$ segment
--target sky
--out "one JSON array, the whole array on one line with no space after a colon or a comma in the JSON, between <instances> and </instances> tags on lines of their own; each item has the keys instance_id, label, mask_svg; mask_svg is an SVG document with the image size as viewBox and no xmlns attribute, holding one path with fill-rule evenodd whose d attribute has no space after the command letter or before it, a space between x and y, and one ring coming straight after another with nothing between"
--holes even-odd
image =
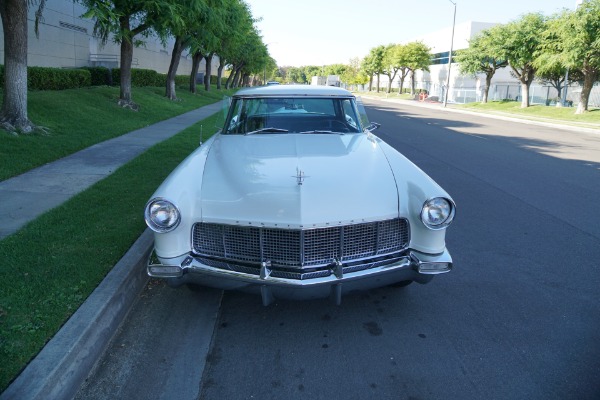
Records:
<instances>
[{"instance_id":1,"label":"sky","mask_svg":"<svg viewBox=\"0 0 600 400\"><path fill-rule=\"evenodd\" d=\"M349 60L356 57L362 59L374 46L411 41L429 33L452 27L454 6L456 2L456 25L470 21L504 23L517 19L522 14L539 11L548 16L565 8L575 10L576 0L417 0L303 0L299 1L281 0L245 0L250 6L254 17L263 19L256 24L271 55L280 66L328 65L337 63L348 64Z\"/></svg>"}]
</instances>

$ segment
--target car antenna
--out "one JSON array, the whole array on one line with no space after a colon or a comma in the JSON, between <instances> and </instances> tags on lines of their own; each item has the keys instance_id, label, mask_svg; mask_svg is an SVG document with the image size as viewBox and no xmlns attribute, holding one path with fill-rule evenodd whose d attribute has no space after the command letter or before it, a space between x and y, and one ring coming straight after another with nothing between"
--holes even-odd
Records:
<instances>
[{"instance_id":1,"label":"car antenna","mask_svg":"<svg viewBox=\"0 0 600 400\"><path fill-rule=\"evenodd\" d=\"M199 145L201 146L203 143L203 125L200 125L200 141Z\"/></svg>"}]
</instances>

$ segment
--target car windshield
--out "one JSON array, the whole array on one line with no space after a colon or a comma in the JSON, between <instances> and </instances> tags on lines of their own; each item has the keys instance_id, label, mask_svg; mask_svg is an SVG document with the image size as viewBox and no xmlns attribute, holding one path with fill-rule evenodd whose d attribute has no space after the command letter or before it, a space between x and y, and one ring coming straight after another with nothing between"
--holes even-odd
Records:
<instances>
[{"instance_id":1,"label":"car windshield","mask_svg":"<svg viewBox=\"0 0 600 400\"><path fill-rule=\"evenodd\" d=\"M234 98L231 107L230 112L223 131L226 134L281 134L292 133L315 134L340 134L361 132L359 119L354 98L339 98L323 97L319 98L299 97L260 97L258 98Z\"/></svg>"}]
</instances>

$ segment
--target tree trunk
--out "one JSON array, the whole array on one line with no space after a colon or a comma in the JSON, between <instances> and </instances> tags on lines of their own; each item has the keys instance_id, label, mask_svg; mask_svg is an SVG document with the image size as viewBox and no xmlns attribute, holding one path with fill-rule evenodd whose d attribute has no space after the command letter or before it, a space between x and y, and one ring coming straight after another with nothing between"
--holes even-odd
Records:
<instances>
[{"instance_id":1,"label":"tree trunk","mask_svg":"<svg viewBox=\"0 0 600 400\"><path fill-rule=\"evenodd\" d=\"M391 91L392 79L389 74L388 77L388 82L386 94L387 93L389 94Z\"/></svg>"},{"instance_id":2,"label":"tree trunk","mask_svg":"<svg viewBox=\"0 0 600 400\"><path fill-rule=\"evenodd\" d=\"M372 73L369 78L369 92L372 91L373 77Z\"/></svg>"},{"instance_id":3,"label":"tree trunk","mask_svg":"<svg viewBox=\"0 0 600 400\"><path fill-rule=\"evenodd\" d=\"M175 79L180 59L183 49L182 43L183 41L181 37L177 36L174 43L171 60L169 68L167 75L166 86L166 97L171 100L176 100L176 92Z\"/></svg>"},{"instance_id":4,"label":"tree trunk","mask_svg":"<svg viewBox=\"0 0 600 400\"><path fill-rule=\"evenodd\" d=\"M241 73L242 70L244 66L244 63L242 63L235 69L235 73L232 80L232 88L237 88L239 85L239 80Z\"/></svg>"},{"instance_id":5,"label":"tree trunk","mask_svg":"<svg viewBox=\"0 0 600 400\"><path fill-rule=\"evenodd\" d=\"M234 73L236 69L236 65L232 65L232 68L228 77L225 84L225 89L229 89L232 86Z\"/></svg>"},{"instance_id":6,"label":"tree trunk","mask_svg":"<svg viewBox=\"0 0 600 400\"><path fill-rule=\"evenodd\" d=\"M493 79L494 72L489 72L487 73L486 74L486 85L483 92L482 101L480 102L485 103L489 102L488 101L489 94L489 90L491 83L492 77Z\"/></svg>"},{"instance_id":7,"label":"tree trunk","mask_svg":"<svg viewBox=\"0 0 600 400\"><path fill-rule=\"evenodd\" d=\"M415 75L413 70L409 71L411 72L411 96L414 96L415 94ZM449 89L448 87L447 90Z\"/></svg>"},{"instance_id":8,"label":"tree trunk","mask_svg":"<svg viewBox=\"0 0 600 400\"><path fill-rule=\"evenodd\" d=\"M518 70L512 66L511 67L515 75L519 80L521 84L521 97L522 95L521 104L521 108L526 108L530 106L529 97L529 89L532 82L535 76L535 70L530 65L525 65L521 71Z\"/></svg>"},{"instance_id":9,"label":"tree trunk","mask_svg":"<svg viewBox=\"0 0 600 400\"><path fill-rule=\"evenodd\" d=\"M222 86L222 73L224 68L226 64L226 60L223 57L219 56L220 60L220 63L217 72L217 89L220 90L221 90Z\"/></svg>"},{"instance_id":10,"label":"tree trunk","mask_svg":"<svg viewBox=\"0 0 600 400\"><path fill-rule=\"evenodd\" d=\"M34 129L34 125L29 121L27 113L27 41L28 37L27 2L20 0L1 0L0 5L0 12L3 26L5 59L4 78L4 93L0 121L5 129L29 133Z\"/></svg>"},{"instance_id":11,"label":"tree trunk","mask_svg":"<svg viewBox=\"0 0 600 400\"><path fill-rule=\"evenodd\" d=\"M212 60L214 53L215 52L210 52L209 54L205 56L205 63L206 61L205 68L204 85L206 91L210 91L210 87L212 71Z\"/></svg>"},{"instance_id":12,"label":"tree trunk","mask_svg":"<svg viewBox=\"0 0 600 400\"><path fill-rule=\"evenodd\" d=\"M585 61L583 71L584 77L584 81L581 93L579 102L575 114L582 114L588 110L588 106L590 94L594 83L598 76L599 71L589 66L590 65Z\"/></svg>"},{"instance_id":13,"label":"tree trunk","mask_svg":"<svg viewBox=\"0 0 600 400\"><path fill-rule=\"evenodd\" d=\"M233 81L233 88L237 88L239 87L239 83L241 75L241 67L239 67L236 71Z\"/></svg>"},{"instance_id":14,"label":"tree trunk","mask_svg":"<svg viewBox=\"0 0 600 400\"><path fill-rule=\"evenodd\" d=\"M377 88L376 90L378 94L380 91L380 75L378 72L377 77Z\"/></svg>"},{"instance_id":15,"label":"tree trunk","mask_svg":"<svg viewBox=\"0 0 600 400\"><path fill-rule=\"evenodd\" d=\"M190 78L190 92L195 94L196 92L197 94L196 83L196 78L199 68L199 66L203 57L203 56L200 51L196 51L193 56L192 71L191 69Z\"/></svg>"},{"instance_id":16,"label":"tree trunk","mask_svg":"<svg viewBox=\"0 0 600 400\"><path fill-rule=\"evenodd\" d=\"M137 110L138 106L132 101L132 94L131 89L132 85L131 78L131 70L133 55L133 48L132 37L124 36L121 41L120 54L120 98L118 103L120 106ZM130 25L129 16L123 16L119 18L121 32L130 32Z\"/></svg>"},{"instance_id":17,"label":"tree trunk","mask_svg":"<svg viewBox=\"0 0 600 400\"><path fill-rule=\"evenodd\" d=\"M521 82L521 97L522 95L521 102L521 108L525 108L529 107L530 103L529 102L529 86L527 83Z\"/></svg>"},{"instance_id":18,"label":"tree trunk","mask_svg":"<svg viewBox=\"0 0 600 400\"><path fill-rule=\"evenodd\" d=\"M243 87L243 78L244 74L242 68L240 68L235 84L235 87L238 88Z\"/></svg>"}]
</instances>

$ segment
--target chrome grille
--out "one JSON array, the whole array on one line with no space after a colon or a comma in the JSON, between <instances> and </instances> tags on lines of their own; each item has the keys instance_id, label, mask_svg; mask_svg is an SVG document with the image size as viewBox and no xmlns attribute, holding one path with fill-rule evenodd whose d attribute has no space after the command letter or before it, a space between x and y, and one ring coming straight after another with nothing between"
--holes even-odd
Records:
<instances>
[{"instance_id":1,"label":"chrome grille","mask_svg":"<svg viewBox=\"0 0 600 400\"><path fill-rule=\"evenodd\" d=\"M193 225L192 235L194 252L205 257L213 257L219 260L257 265L264 261L270 261L272 267L295 268L312 268L331 264L336 260L347 262L372 258L397 252L405 248L409 241L409 225L406 219L394 219L382 221L324 228L308 229L284 229L251 227L206 223L197 223Z\"/></svg>"}]
</instances>

